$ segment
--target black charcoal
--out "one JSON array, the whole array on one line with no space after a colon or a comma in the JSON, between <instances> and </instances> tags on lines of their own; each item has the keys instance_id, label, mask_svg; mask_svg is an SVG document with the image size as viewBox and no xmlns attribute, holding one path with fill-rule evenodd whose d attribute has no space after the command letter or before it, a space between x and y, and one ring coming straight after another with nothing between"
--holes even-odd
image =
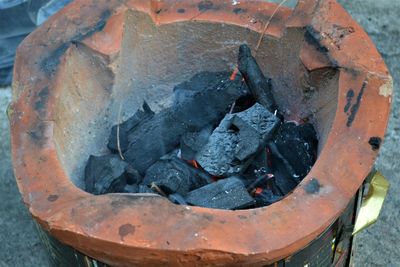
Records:
<instances>
[{"instance_id":1,"label":"black charcoal","mask_svg":"<svg viewBox=\"0 0 400 267\"><path fill-rule=\"evenodd\" d=\"M214 130L207 143L196 155L196 159L203 168L212 175L219 176L230 176L240 174L249 164L245 161L250 158L265 147L267 140L270 139L274 130L279 124L279 119L258 103L245 111L239 113L226 115L218 127Z\"/></svg>"},{"instance_id":2,"label":"black charcoal","mask_svg":"<svg viewBox=\"0 0 400 267\"><path fill-rule=\"evenodd\" d=\"M271 112L275 112L277 108L274 98L272 94L272 88L270 81L264 75L252 54L250 48L246 45L241 45L239 49L238 67L244 78L249 89L257 101L265 107Z\"/></svg>"},{"instance_id":3,"label":"black charcoal","mask_svg":"<svg viewBox=\"0 0 400 267\"><path fill-rule=\"evenodd\" d=\"M125 193L138 193L139 189L139 185L137 184L127 184L124 188L122 192Z\"/></svg>"},{"instance_id":4,"label":"black charcoal","mask_svg":"<svg viewBox=\"0 0 400 267\"><path fill-rule=\"evenodd\" d=\"M272 190L267 189L263 189L263 191L255 196L254 198L256 202L256 207L259 207L268 206L272 204L281 200L282 198L281 196L274 194Z\"/></svg>"},{"instance_id":5,"label":"black charcoal","mask_svg":"<svg viewBox=\"0 0 400 267\"><path fill-rule=\"evenodd\" d=\"M239 129L238 144L236 148L235 155L237 159L242 161L252 156L262 148L266 145L267 140L271 138L274 132L275 128L279 125L280 121L276 116L267 110L260 104L257 103L250 108L242 112L234 114L232 124Z\"/></svg>"},{"instance_id":6,"label":"black charcoal","mask_svg":"<svg viewBox=\"0 0 400 267\"><path fill-rule=\"evenodd\" d=\"M143 179L143 178L136 169L135 170L132 166L128 165L125 169L125 173L127 181L127 184L131 185L136 184L140 184Z\"/></svg>"},{"instance_id":7,"label":"black charcoal","mask_svg":"<svg viewBox=\"0 0 400 267\"><path fill-rule=\"evenodd\" d=\"M128 166L128 163L124 162L117 155L113 155L95 156L91 155L86 166L85 171L85 183L86 191L96 195L109 193L122 192L126 184L125 168Z\"/></svg>"},{"instance_id":8,"label":"black charcoal","mask_svg":"<svg viewBox=\"0 0 400 267\"><path fill-rule=\"evenodd\" d=\"M190 191L205 185L211 182L212 180L211 176L204 172L199 169L197 169L177 158L173 159L161 160L151 166L147 171L142 184L151 186L153 183L156 185L167 194L178 193L182 195L186 195Z\"/></svg>"},{"instance_id":9,"label":"black charcoal","mask_svg":"<svg viewBox=\"0 0 400 267\"><path fill-rule=\"evenodd\" d=\"M246 208L254 204L254 199L250 196L245 187L243 183L240 179L235 177L226 178L202 187L196 190L190 192L186 197L186 202L193 205L210 208L221 209L230 209L230 210Z\"/></svg>"},{"instance_id":10,"label":"black charcoal","mask_svg":"<svg viewBox=\"0 0 400 267\"><path fill-rule=\"evenodd\" d=\"M318 141L315 130L311 124L305 124L297 126L295 123L290 122L282 125L277 132L273 141L275 144L278 151L291 167L293 170L295 177L298 177L300 182L305 177L312 167L315 162L318 144Z\"/></svg>"},{"instance_id":11,"label":"black charcoal","mask_svg":"<svg viewBox=\"0 0 400 267\"><path fill-rule=\"evenodd\" d=\"M212 127L208 126L199 131L200 132L191 132L187 133L182 136L180 144L181 154L181 158L185 160L194 160L195 158L196 153L202 149L207 143L210 136L212 132Z\"/></svg>"},{"instance_id":12,"label":"black charcoal","mask_svg":"<svg viewBox=\"0 0 400 267\"><path fill-rule=\"evenodd\" d=\"M187 203L183 196L179 194L175 194L177 193L173 194L170 194L168 197L170 201L176 204L185 205L187 205Z\"/></svg>"},{"instance_id":13,"label":"black charcoal","mask_svg":"<svg viewBox=\"0 0 400 267\"><path fill-rule=\"evenodd\" d=\"M239 75L233 82L229 78L229 73L210 73L209 72L196 75L188 82L183 83L189 87L199 83L203 84L205 76L208 80L207 87L202 87L202 90L196 91L188 97L176 102L172 107L163 110L159 113L155 114L152 118L141 123L140 127L136 127L128 133L128 147L123 155L130 164L142 174L163 155L169 152L179 145L182 135L188 132L196 132L209 125L217 123L229 110L229 106L238 98L247 93L241 86L241 78Z\"/></svg>"},{"instance_id":14,"label":"black charcoal","mask_svg":"<svg viewBox=\"0 0 400 267\"><path fill-rule=\"evenodd\" d=\"M118 145L117 140L119 139L119 143L121 152L125 152L129 145L128 140L128 136L130 131L134 131L135 128L140 126L144 121L148 120L154 116L154 112L153 112L145 101L143 104L143 110L137 110L135 114L126 121L119 125L119 137L118 136L118 124L112 127L107 146L113 153L118 153Z\"/></svg>"}]
</instances>

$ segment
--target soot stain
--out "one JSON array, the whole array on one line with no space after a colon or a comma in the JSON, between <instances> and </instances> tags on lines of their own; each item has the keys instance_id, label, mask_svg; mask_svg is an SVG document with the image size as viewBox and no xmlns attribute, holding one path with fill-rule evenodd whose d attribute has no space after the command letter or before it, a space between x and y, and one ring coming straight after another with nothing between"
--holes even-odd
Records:
<instances>
[{"instance_id":1,"label":"soot stain","mask_svg":"<svg viewBox=\"0 0 400 267\"><path fill-rule=\"evenodd\" d=\"M315 194L319 193L320 189L321 186L319 182L316 178L312 178L304 187L305 192L308 194Z\"/></svg>"},{"instance_id":2,"label":"soot stain","mask_svg":"<svg viewBox=\"0 0 400 267\"><path fill-rule=\"evenodd\" d=\"M40 65L41 69L48 75L50 76L55 73L60 62L61 57L63 56L70 45L72 43L80 41L90 36L99 31L103 30L106 24L107 20L111 14L110 10L105 10L100 16L99 21L94 25L82 28L83 29L78 30L76 34L71 37L69 41L66 41L53 50L49 55L41 60Z\"/></svg>"},{"instance_id":3,"label":"soot stain","mask_svg":"<svg viewBox=\"0 0 400 267\"><path fill-rule=\"evenodd\" d=\"M349 110L351 106L354 95L355 95L354 90L350 89L349 90L347 93L346 97L347 101L346 105L344 109L344 111L346 114Z\"/></svg>"},{"instance_id":4,"label":"soot stain","mask_svg":"<svg viewBox=\"0 0 400 267\"><path fill-rule=\"evenodd\" d=\"M40 145L38 146L43 146L46 142L46 135L45 137L46 125L45 126L44 122L38 122L35 127L28 131L28 134L34 143Z\"/></svg>"},{"instance_id":5,"label":"soot stain","mask_svg":"<svg viewBox=\"0 0 400 267\"><path fill-rule=\"evenodd\" d=\"M247 9L238 8L234 8L236 9L233 9L233 13L237 14L246 13L247 11Z\"/></svg>"},{"instance_id":6,"label":"soot stain","mask_svg":"<svg viewBox=\"0 0 400 267\"><path fill-rule=\"evenodd\" d=\"M318 51L322 53L326 54L330 51L321 43L322 38L320 33L317 31L311 26L307 26L306 29L304 36L307 43L315 47Z\"/></svg>"},{"instance_id":7,"label":"soot stain","mask_svg":"<svg viewBox=\"0 0 400 267\"><path fill-rule=\"evenodd\" d=\"M379 150L382 142L382 138L378 137L372 137L369 139L369 143L371 146L373 151L375 151Z\"/></svg>"},{"instance_id":8,"label":"soot stain","mask_svg":"<svg viewBox=\"0 0 400 267\"><path fill-rule=\"evenodd\" d=\"M200 12L204 12L209 10L214 9L214 5L212 1L206 0L205 1L201 1L198 5L198 9Z\"/></svg>"},{"instance_id":9,"label":"soot stain","mask_svg":"<svg viewBox=\"0 0 400 267\"><path fill-rule=\"evenodd\" d=\"M204 214L204 218L209 221L211 222L212 220L213 222L214 216L206 214L205 216Z\"/></svg>"},{"instance_id":10,"label":"soot stain","mask_svg":"<svg viewBox=\"0 0 400 267\"><path fill-rule=\"evenodd\" d=\"M34 108L37 112L41 112L46 106L49 96L49 89L48 87L44 87L37 95L37 100L35 101Z\"/></svg>"},{"instance_id":11,"label":"soot stain","mask_svg":"<svg viewBox=\"0 0 400 267\"><path fill-rule=\"evenodd\" d=\"M122 241L124 241L124 239L128 234L133 235L135 231L135 226L132 226L134 225L128 223L128 224L121 225L119 228L119 235Z\"/></svg>"},{"instance_id":12,"label":"soot stain","mask_svg":"<svg viewBox=\"0 0 400 267\"><path fill-rule=\"evenodd\" d=\"M356 117L357 113L358 113L362 98L364 94L366 86L367 86L367 82L365 81L363 84L361 89L357 97L356 103L351 107L350 114L348 118L347 124L347 127L351 127Z\"/></svg>"},{"instance_id":13,"label":"soot stain","mask_svg":"<svg viewBox=\"0 0 400 267\"><path fill-rule=\"evenodd\" d=\"M242 215L238 215L238 218L241 220L245 220L249 217Z\"/></svg>"},{"instance_id":14,"label":"soot stain","mask_svg":"<svg viewBox=\"0 0 400 267\"><path fill-rule=\"evenodd\" d=\"M49 202L54 202L59 198L58 195L49 195L47 199Z\"/></svg>"},{"instance_id":15,"label":"soot stain","mask_svg":"<svg viewBox=\"0 0 400 267\"><path fill-rule=\"evenodd\" d=\"M186 12L187 11L183 8L179 8L178 10L177 8L177 12L182 14Z\"/></svg>"}]
</instances>

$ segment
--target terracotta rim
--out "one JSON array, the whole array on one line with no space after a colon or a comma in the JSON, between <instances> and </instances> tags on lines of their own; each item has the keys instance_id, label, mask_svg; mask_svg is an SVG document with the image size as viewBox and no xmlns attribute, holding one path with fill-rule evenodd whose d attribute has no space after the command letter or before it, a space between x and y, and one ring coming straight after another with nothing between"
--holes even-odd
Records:
<instances>
[{"instance_id":1,"label":"terracotta rim","mask_svg":"<svg viewBox=\"0 0 400 267\"><path fill-rule=\"evenodd\" d=\"M232 1L189 1L175 5L167 10L175 1L157 1L77 0L68 6L28 37L18 49L14 74L14 101L10 108L10 120L12 135L12 152L15 174L24 201L37 221L59 240L96 259L117 265L127 262L148 261L172 262L178 264L198 259L214 262L258 262L271 263L294 253L305 246L323 232L343 211L369 172L377 156L377 151L372 150L368 142L371 137L383 137L389 117L392 87L392 80L382 59L369 37L335 0L300 0L294 12L285 7L279 11L267 33L278 38L283 34L286 28L311 27L320 38L321 45L327 48L331 61L335 61L340 71L337 114L326 144L316 164L310 173L293 193L282 201L267 208L239 211L223 211L173 205L163 198L111 194L95 197L74 186L58 160L52 137L52 112L56 101L51 89L55 76L50 68L55 69L60 62L49 62L45 71L42 64L50 56L62 55L63 45L78 38L94 49L105 54L112 54L118 50L119 31L114 33L115 46L101 47L101 32L107 30L107 26L121 18L120 14L130 8L149 13L157 24L162 24L190 20L195 14L198 21L209 21L248 26L249 16L242 16L234 12L235 8L247 9L249 13L263 12L266 21L275 8L276 4L253 1L242 1L233 7ZM317 58L312 48L304 46L300 57L308 70L323 67L325 63ZM347 102L346 95L351 87L355 92L355 108L348 114L343 111ZM338 34L338 27L350 29L349 34L344 36ZM261 31L261 25L249 25L253 31ZM199 13L201 3L209 6ZM98 33L90 32L102 28ZM42 94L47 89L48 95Z\"/></svg>"}]
</instances>

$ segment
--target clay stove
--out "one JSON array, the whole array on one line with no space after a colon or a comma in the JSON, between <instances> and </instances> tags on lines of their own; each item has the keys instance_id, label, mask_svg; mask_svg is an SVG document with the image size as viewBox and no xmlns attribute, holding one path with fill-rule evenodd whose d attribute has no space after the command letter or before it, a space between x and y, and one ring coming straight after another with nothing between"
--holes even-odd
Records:
<instances>
[{"instance_id":1,"label":"clay stove","mask_svg":"<svg viewBox=\"0 0 400 267\"><path fill-rule=\"evenodd\" d=\"M391 98L392 80L382 59L366 34L335 0L299 0L295 10L283 6L277 11L258 52L258 62L274 81L273 94L278 105L286 108L285 113L292 120L312 120L320 138L319 157L314 167L296 190L282 201L266 208L237 211L226 211L173 205L168 200L154 196L119 194L94 196L81 190L84 163L90 154L103 152L110 127L117 122L118 106L122 103L125 118L146 100L157 110L169 105L172 87L201 71L220 71L235 66L238 46L243 43L256 44L265 24L278 6L272 3L248 1L193 1L185 3L174 1L101 1L79 0L72 3L30 35L18 49L14 82L14 100L10 107L12 136L13 162L20 191L35 220L51 235L63 243L97 260L114 266L185 265L241 265L262 266L283 260L304 248L314 240L327 235L325 247L332 242L339 217L351 223L351 214L343 213L352 201L358 189L369 172L378 152L368 141L383 137L387 123ZM335 258L328 250L327 259Z\"/></svg>"}]
</instances>

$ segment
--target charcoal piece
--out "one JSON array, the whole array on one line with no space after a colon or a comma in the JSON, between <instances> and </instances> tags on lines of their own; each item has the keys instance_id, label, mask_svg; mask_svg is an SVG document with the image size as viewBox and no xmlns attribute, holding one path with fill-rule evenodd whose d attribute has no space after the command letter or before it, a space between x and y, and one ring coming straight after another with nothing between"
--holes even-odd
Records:
<instances>
[{"instance_id":1,"label":"charcoal piece","mask_svg":"<svg viewBox=\"0 0 400 267\"><path fill-rule=\"evenodd\" d=\"M125 169L125 175L127 180L127 184L131 185L135 184L139 184L142 182L143 178L137 170L132 167L133 166L128 165Z\"/></svg>"},{"instance_id":2,"label":"charcoal piece","mask_svg":"<svg viewBox=\"0 0 400 267\"><path fill-rule=\"evenodd\" d=\"M177 157L180 158L180 149L175 149L170 152L164 155L159 159L161 160L165 160L176 159Z\"/></svg>"},{"instance_id":3,"label":"charcoal piece","mask_svg":"<svg viewBox=\"0 0 400 267\"><path fill-rule=\"evenodd\" d=\"M300 181L308 174L315 162L318 145L318 141L316 133L312 125L310 124L305 124L297 126L296 124L290 122L282 125L277 132L273 141L275 144L277 149L282 156L292 168L296 177L298 177Z\"/></svg>"},{"instance_id":4,"label":"charcoal piece","mask_svg":"<svg viewBox=\"0 0 400 267\"><path fill-rule=\"evenodd\" d=\"M187 160L194 160L195 158L196 153L202 149L206 144L212 132L212 127L208 126L199 131L200 132L190 132L183 135L180 142L181 156L182 159Z\"/></svg>"},{"instance_id":5,"label":"charcoal piece","mask_svg":"<svg viewBox=\"0 0 400 267\"><path fill-rule=\"evenodd\" d=\"M269 80L265 77L255 59L252 55L250 48L246 45L241 45L239 49L238 66L239 70L242 74L244 78L249 89L253 95L256 100L265 107L271 112L275 112L277 108L274 98L272 94L272 87Z\"/></svg>"},{"instance_id":6,"label":"charcoal piece","mask_svg":"<svg viewBox=\"0 0 400 267\"><path fill-rule=\"evenodd\" d=\"M154 116L154 112L153 112L145 101L142 106L143 110L137 110L135 114L126 121L120 124L119 129L119 139L121 152L125 152L129 145L128 140L128 135L130 131L132 131L142 123L147 120L148 120ZM118 136L117 125L112 127L107 146L113 153L118 153L118 147L117 142Z\"/></svg>"},{"instance_id":7,"label":"charcoal piece","mask_svg":"<svg viewBox=\"0 0 400 267\"><path fill-rule=\"evenodd\" d=\"M168 197L168 199L172 202L176 204L185 205L187 205L187 203L183 196L182 196L179 194L170 194Z\"/></svg>"},{"instance_id":8,"label":"charcoal piece","mask_svg":"<svg viewBox=\"0 0 400 267\"><path fill-rule=\"evenodd\" d=\"M167 194L178 193L182 195L186 195L190 191L205 185L212 182L211 176L207 174L199 169L197 169L177 158L173 159L161 160L154 164L147 170L146 174L142 183L149 186L153 183L156 185Z\"/></svg>"},{"instance_id":9,"label":"charcoal piece","mask_svg":"<svg viewBox=\"0 0 400 267\"><path fill-rule=\"evenodd\" d=\"M158 193L152 190L152 189L145 185L137 184L130 185L128 184L123 188L122 192L125 193L147 193L156 194Z\"/></svg>"},{"instance_id":10,"label":"charcoal piece","mask_svg":"<svg viewBox=\"0 0 400 267\"><path fill-rule=\"evenodd\" d=\"M235 152L238 142L238 136L236 131L229 128L232 126L232 115L227 115L221 122L219 126L214 130L207 143L196 155L196 159L202 168L212 175L217 176L229 176L237 174L241 172L243 165L239 162L235 161Z\"/></svg>"},{"instance_id":11,"label":"charcoal piece","mask_svg":"<svg viewBox=\"0 0 400 267\"><path fill-rule=\"evenodd\" d=\"M295 176L292 172L288 171L291 169L290 165L288 169L287 161L286 163L285 160L281 157L277 157L275 152L274 154L271 149L271 152L269 156L269 160L271 164L271 169L275 177L275 179L276 189L277 187L281 195L285 195L289 193L298 185L299 177Z\"/></svg>"},{"instance_id":12,"label":"charcoal piece","mask_svg":"<svg viewBox=\"0 0 400 267\"><path fill-rule=\"evenodd\" d=\"M95 156L91 155L87 163L85 170L85 187L87 192L97 195L109 193L122 192L126 184L125 168L129 165L120 159L118 155L113 155Z\"/></svg>"},{"instance_id":13,"label":"charcoal piece","mask_svg":"<svg viewBox=\"0 0 400 267\"><path fill-rule=\"evenodd\" d=\"M247 160L265 147L267 140L271 137L274 130L279 124L279 119L258 103L245 111L239 113L226 115L218 127L214 130L207 143L196 155L196 159L203 168L212 175L219 176L229 176L236 175L244 171L248 164Z\"/></svg>"},{"instance_id":14,"label":"charcoal piece","mask_svg":"<svg viewBox=\"0 0 400 267\"><path fill-rule=\"evenodd\" d=\"M229 73L208 73L204 76L211 81L201 90L194 92L190 97L182 99L171 107L163 110L159 113L155 114L151 119L146 120L128 133L128 148L123 154L127 162L128 162L143 175L149 167L157 161L160 157L174 149L179 145L182 135L188 132L195 132L200 130L206 126L216 124L229 110L229 106L238 98L246 93L241 86L240 75L233 82L229 78ZM202 83L203 73L195 76L184 86L194 86L198 83Z\"/></svg>"},{"instance_id":15,"label":"charcoal piece","mask_svg":"<svg viewBox=\"0 0 400 267\"><path fill-rule=\"evenodd\" d=\"M124 188L122 192L125 193L138 193L139 189L139 185L137 184L127 184Z\"/></svg>"},{"instance_id":16,"label":"charcoal piece","mask_svg":"<svg viewBox=\"0 0 400 267\"><path fill-rule=\"evenodd\" d=\"M239 141L235 152L235 156L238 160L242 161L248 158L256 153L262 147L266 145L267 140L271 138L274 132L275 128L279 125L280 121L276 116L267 110L260 104L257 103L245 111L238 113L234 114L232 124L239 129L239 135L238 139Z\"/></svg>"},{"instance_id":17,"label":"charcoal piece","mask_svg":"<svg viewBox=\"0 0 400 267\"><path fill-rule=\"evenodd\" d=\"M213 183L209 184L198 189L190 192L186 197L187 203L197 206L210 208L221 209L227 209L232 210L245 208L250 206L254 204L254 200L249 194L244 186L243 182L239 179L235 177L223 179Z\"/></svg>"},{"instance_id":18,"label":"charcoal piece","mask_svg":"<svg viewBox=\"0 0 400 267\"><path fill-rule=\"evenodd\" d=\"M261 187L259 188L264 188L268 187L269 183L269 179L270 180L274 177L267 174L260 176L257 178L250 184L246 187L249 192L250 192L255 189Z\"/></svg>"},{"instance_id":19,"label":"charcoal piece","mask_svg":"<svg viewBox=\"0 0 400 267\"><path fill-rule=\"evenodd\" d=\"M274 194L272 190L267 189L263 189L263 191L259 194L257 194L254 198L256 202L256 207L261 207L268 206L272 204L281 200L282 198L283 197L275 194Z\"/></svg>"},{"instance_id":20,"label":"charcoal piece","mask_svg":"<svg viewBox=\"0 0 400 267\"><path fill-rule=\"evenodd\" d=\"M277 146L274 142L269 142L268 147L271 154L274 160L272 163L272 166L274 166L277 164L274 162L279 161L278 165L279 164L282 165L291 178L295 180L296 182L300 182L299 175L297 175L294 169L290 163L287 160L280 152Z\"/></svg>"},{"instance_id":21,"label":"charcoal piece","mask_svg":"<svg viewBox=\"0 0 400 267\"><path fill-rule=\"evenodd\" d=\"M156 192L152 190L152 189L145 185L139 185L138 188L138 192L136 193L149 193L156 194Z\"/></svg>"}]
</instances>

